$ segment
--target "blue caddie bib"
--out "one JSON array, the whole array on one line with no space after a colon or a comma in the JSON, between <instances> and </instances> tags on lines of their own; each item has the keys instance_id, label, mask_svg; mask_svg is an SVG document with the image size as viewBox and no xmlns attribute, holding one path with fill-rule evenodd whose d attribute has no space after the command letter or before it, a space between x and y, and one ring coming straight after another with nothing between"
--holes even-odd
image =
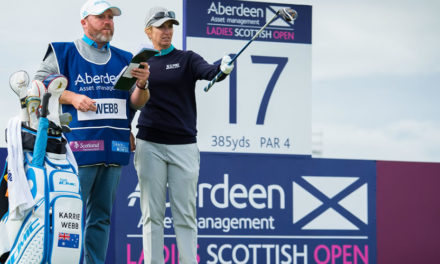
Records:
<instances>
[{"instance_id":1,"label":"blue caddie bib","mask_svg":"<svg viewBox=\"0 0 440 264\"><path fill-rule=\"evenodd\" d=\"M86 112L77 111L72 105L62 105L63 112L70 112L73 118L69 125L73 131L65 133L78 165L109 164L127 165L130 157L130 149L129 138L130 134L129 111L129 92L117 90L113 88L116 78L123 68L128 65L132 57L131 53L110 46L111 58L106 64L96 64L83 58L73 42L50 44L56 56L60 73L67 77L69 83L66 90L85 95L96 100L97 112L90 111Z\"/></svg>"}]
</instances>

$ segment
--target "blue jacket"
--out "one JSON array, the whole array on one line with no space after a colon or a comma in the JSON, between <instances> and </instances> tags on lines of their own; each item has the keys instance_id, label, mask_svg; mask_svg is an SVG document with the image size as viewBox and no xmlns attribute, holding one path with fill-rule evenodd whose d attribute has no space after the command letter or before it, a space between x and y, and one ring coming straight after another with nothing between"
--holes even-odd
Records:
<instances>
[{"instance_id":1,"label":"blue jacket","mask_svg":"<svg viewBox=\"0 0 440 264\"><path fill-rule=\"evenodd\" d=\"M197 118L195 89L197 80L211 80L219 71L219 65L210 64L195 52L178 50L171 46L169 49L161 51L160 55L153 56L148 61L150 68L149 86L150 94L150 98L146 105L141 109L141 113L138 120L138 131L137 138L163 144L184 144L195 143L197 134L196 123ZM224 76L219 80L224 80Z\"/></svg>"}]
</instances>

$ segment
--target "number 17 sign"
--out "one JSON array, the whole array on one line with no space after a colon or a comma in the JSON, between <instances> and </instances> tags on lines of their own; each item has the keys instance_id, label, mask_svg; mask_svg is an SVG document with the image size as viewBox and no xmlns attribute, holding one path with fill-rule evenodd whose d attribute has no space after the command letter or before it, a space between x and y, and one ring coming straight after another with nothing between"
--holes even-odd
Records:
<instances>
[{"instance_id":1,"label":"number 17 sign","mask_svg":"<svg viewBox=\"0 0 440 264\"><path fill-rule=\"evenodd\" d=\"M235 68L225 80L216 84L207 92L202 91L208 81L198 81L196 89L198 120L198 144L201 151L218 152L258 153L311 155L311 6L227 0L217 1L195 0L185 0L184 5L184 48L198 53L209 62L219 63L222 57L227 54L232 57L244 47L249 41L267 22L276 17L240 55L235 62ZM298 17L292 22L285 21L281 16L276 16L278 9L289 8L296 10Z\"/></svg>"}]
</instances>

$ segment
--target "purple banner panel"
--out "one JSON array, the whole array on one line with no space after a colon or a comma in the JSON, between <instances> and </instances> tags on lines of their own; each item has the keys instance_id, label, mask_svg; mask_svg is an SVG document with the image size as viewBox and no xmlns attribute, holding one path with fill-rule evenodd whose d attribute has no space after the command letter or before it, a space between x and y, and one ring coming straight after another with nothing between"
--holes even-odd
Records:
<instances>
[{"instance_id":1,"label":"purple banner panel","mask_svg":"<svg viewBox=\"0 0 440 264\"><path fill-rule=\"evenodd\" d=\"M297 5L243 1L227 0L217 1L195 0L186 0L185 3L187 12L184 19L185 23L186 37L196 37L247 40L251 38L267 23L273 18L275 18L260 34L256 41L263 41L311 44L312 7L304 5ZM288 22L276 15L278 10L284 8L290 8L296 11L298 15L296 19L292 22Z\"/></svg>"},{"instance_id":2,"label":"purple banner panel","mask_svg":"<svg viewBox=\"0 0 440 264\"><path fill-rule=\"evenodd\" d=\"M440 252L438 242L440 235L440 163L394 162L377 161L377 257L378 263L396 263L403 264L426 263L438 263L440 259Z\"/></svg>"},{"instance_id":3,"label":"purple banner panel","mask_svg":"<svg viewBox=\"0 0 440 264\"><path fill-rule=\"evenodd\" d=\"M376 167L374 161L315 159L292 155L241 154L211 153L202 152L197 199L198 242L197 257L200 263L317 263L321 264L376 263L376 202ZM112 232L112 244L109 249L108 263L143 263L144 257L142 250L142 223L139 205L140 193L135 170L131 165L124 168L113 213ZM165 263L172 264L178 263L178 254L173 227L173 219L168 205L164 222L165 234Z\"/></svg>"}]
</instances>

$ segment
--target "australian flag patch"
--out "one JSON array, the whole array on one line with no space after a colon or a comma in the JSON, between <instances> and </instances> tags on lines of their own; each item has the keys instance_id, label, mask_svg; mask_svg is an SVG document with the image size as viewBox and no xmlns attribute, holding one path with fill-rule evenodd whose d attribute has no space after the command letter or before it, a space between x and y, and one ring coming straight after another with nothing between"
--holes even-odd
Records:
<instances>
[{"instance_id":1,"label":"australian flag patch","mask_svg":"<svg viewBox=\"0 0 440 264\"><path fill-rule=\"evenodd\" d=\"M79 234L61 233L59 233L58 236L58 247L77 248L79 247Z\"/></svg>"}]
</instances>

